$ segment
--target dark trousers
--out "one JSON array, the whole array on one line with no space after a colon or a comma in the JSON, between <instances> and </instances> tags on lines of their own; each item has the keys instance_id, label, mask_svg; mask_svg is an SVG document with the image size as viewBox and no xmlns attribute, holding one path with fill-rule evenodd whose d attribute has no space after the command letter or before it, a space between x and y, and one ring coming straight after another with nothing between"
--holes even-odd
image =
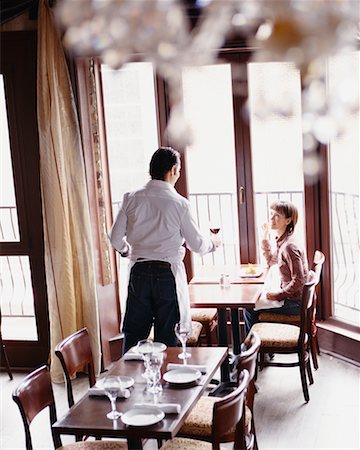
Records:
<instances>
[{"instance_id":1,"label":"dark trousers","mask_svg":"<svg viewBox=\"0 0 360 450\"><path fill-rule=\"evenodd\" d=\"M138 262L133 266L131 270L128 288L128 296L123 328L124 334L124 353L129 350L132 346L136 345L139 340L146 339L150 332L152 325L154 325L154 340L158 342L162 342L168 346L177 346L177 338L174 331L175 324L179 321L179 310L176 292L175 280L169 263L157 261L147 261L145 262Z\"/></svg>"},{"instance_id":2,"label":"dark trousers","mask_svg":"<svg viewBox=\"0 0 360 450\"><path fill-rule=\"evenodd\" d=\"M255 311L252 309L248 309L244 310L244 318L245 332L245 336L247 336L252 326L259 321L259 314L266 312L274 314L295 315L300 315L301 309L301 301L291 300L285 299L283 306L278 308L266 309Z\"/></svg>"}]
</instances>

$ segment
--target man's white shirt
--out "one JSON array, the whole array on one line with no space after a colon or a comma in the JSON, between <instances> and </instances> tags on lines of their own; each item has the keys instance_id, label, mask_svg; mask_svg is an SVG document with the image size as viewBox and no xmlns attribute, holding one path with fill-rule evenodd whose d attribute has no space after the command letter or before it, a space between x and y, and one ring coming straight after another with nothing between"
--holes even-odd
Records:
<instances>
[{"instance_id":1,"label":"man's white shirt","mask_svg":"<svg viewBox=\"0 0 360 450\"><path fill-rule=\"evenodd\" d=\"M214 251L215 247L212 241L201 234L191 214L190 202L176 192L175 188L169 182L158 180L151 180L142 188L124 195L122 204L114 224L109 234L110 239L114 248L121 253L129 250L130 269L139 257L148 260L166 261L170 263L175 279L180 312L180 318L182 322L191 322L190 307L185 269L182 261L185 254L184 241L189 249L201 255Z\"/></svg>"}]
</instances>

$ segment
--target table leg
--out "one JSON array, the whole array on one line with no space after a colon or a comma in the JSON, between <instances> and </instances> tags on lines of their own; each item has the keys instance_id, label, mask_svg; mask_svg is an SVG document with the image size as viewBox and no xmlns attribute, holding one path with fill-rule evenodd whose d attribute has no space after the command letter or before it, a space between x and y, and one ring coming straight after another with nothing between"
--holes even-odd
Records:
<instances>
[{"instance_id":1,"label":"table leg","mask_svg":"<svg viewBox=\"0 0 360 450\"><path fill-rule=\"evenodd\" d=\"M218 322L218 341L220 346L228 347L227 330L226 309L222 308L217 308ZM221 366L221 378L222 382L230 380L229 375L229 362L227 357Z\"/></svg>"},{"instance_id":2,"label":"table leg","mask_svg":"<svg viewBox=\"0 0 360 450\"><path fill-rule=\"evenodd\" d=\"M233 348L233 352L236 356L237 355L241 353L240 333L239 318L239 312L238 308L232 308L231 311L231 320L232 330Z\"/></svg>"},{"instance_id":3,"label":"table leg","mask_svg":"<svg viewBox=\"0 0 360 450\"><path fill-rule=\"evenodd\" d=\"M128 449L131 450L143 450L143 444L141 439L135 438L127 438Z\"/></svg>"}]
</instances>

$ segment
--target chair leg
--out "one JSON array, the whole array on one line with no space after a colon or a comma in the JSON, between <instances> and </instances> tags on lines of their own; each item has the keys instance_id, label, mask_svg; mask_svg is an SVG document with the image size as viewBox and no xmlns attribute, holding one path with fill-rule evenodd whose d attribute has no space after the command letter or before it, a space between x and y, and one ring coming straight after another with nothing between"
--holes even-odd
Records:
<instances>
[{"instance_id":1,"label":"chair leg","mask_svg":"<svg viewBox=\"0 0 360 450\"><path fill-rule=\"evenodd\" d=\"M310 357L309 357L306 363L306 367L308 376L309 382L310 385L314 384L314 381L312 373L310 361Z\"/></svg>"},{"instance_id":2,"label":"chair leg","mask_svg":"<svg viewBox=\"0 0 360 450\"><path fill-rule=\"evenodd\" d=\"M317 337L317 331L314 337L316 348L318 356L319 355L321 354L320 351L319 345Z\"/></svg>"},{"instance_id":3,"label":"chair leg","mask_svg":"<svg viewBox=\"0 0 360 450\"><path fill-rule=\"evenodd\" d=\"M207 322L203 324L203 325L205 329L206 340L207 342L207 346L210 347L212 346L212 342L211 329L210 324L211 323Z\"/></svg>"},{"instance_id":4,"label":"chair leg","mask_svg":"<svg viewBox=\"0 0 360 450\"><path fill-rule=\"evenodd\" d=\"M261 352L260 351L259 358L259 370L262 371L265 366L265 353Z\"/></svg>"},{"instance_id":5,"label":"chair leg","mask_svg":"<svg viewBox=\"0 0 360 450\"><path fill-rule=\"evenodd\" d=\"M308 387L307 385L305 361L304 354L299 353L299 365L301 380L304 397L305 401L308 402L309 402L310 398L309 397Z\"/></svg>"},{"instance_id":6,"label":"chair leg","mask_svg":"<svg viewBox=\"0 0 360 450\"><path fill-rule=\"evenodd\" d=\"M256 433L255 426L253 418L252 419L252 430L254 439L253 450L258 450L258 447Z\"/></svg>"},{"instance_id":7,"label":"chair leg","mask_svg":"<svg viewBox=\"0 0 360 450\"><path fill-rule=\"evenodd\" d=\"M12 372L10 367L5 345L2 339L2 335L0 333L0 354L2 354L4 358L5 364L6 369L9 376L10 380L13 380L13 377Z\"/></svg>"},{"instance_id":8,"label":"chair leg","mask_svg":"<svg viewBox=\"0 0 360 450\"><path fill-rule=\"evenodd\" d=\"M316 336L312 336L311 338L310 345L311 355L313 363L314 369L317 370L318 370L319 365L318 367L317 353L317 349L318 345L317 344L317 340Z\"/></svg>"}]
</instances>

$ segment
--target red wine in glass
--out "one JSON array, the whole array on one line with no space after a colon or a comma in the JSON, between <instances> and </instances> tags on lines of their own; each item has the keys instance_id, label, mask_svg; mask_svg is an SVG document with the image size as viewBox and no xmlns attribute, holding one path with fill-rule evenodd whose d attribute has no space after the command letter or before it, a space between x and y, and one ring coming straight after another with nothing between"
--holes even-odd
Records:
<instances>
[{"instance_id":1,"label":"red wine in glass","mask_svg":"<svg viewBox=\"0 0 360 450\"><path fill-rule=\"evenodd\" d=\"M218 228L210 228L210 232L213 234L215 234L215 235L219 233L220 229L220 227Z\"/></svg>"}]
</instances>

